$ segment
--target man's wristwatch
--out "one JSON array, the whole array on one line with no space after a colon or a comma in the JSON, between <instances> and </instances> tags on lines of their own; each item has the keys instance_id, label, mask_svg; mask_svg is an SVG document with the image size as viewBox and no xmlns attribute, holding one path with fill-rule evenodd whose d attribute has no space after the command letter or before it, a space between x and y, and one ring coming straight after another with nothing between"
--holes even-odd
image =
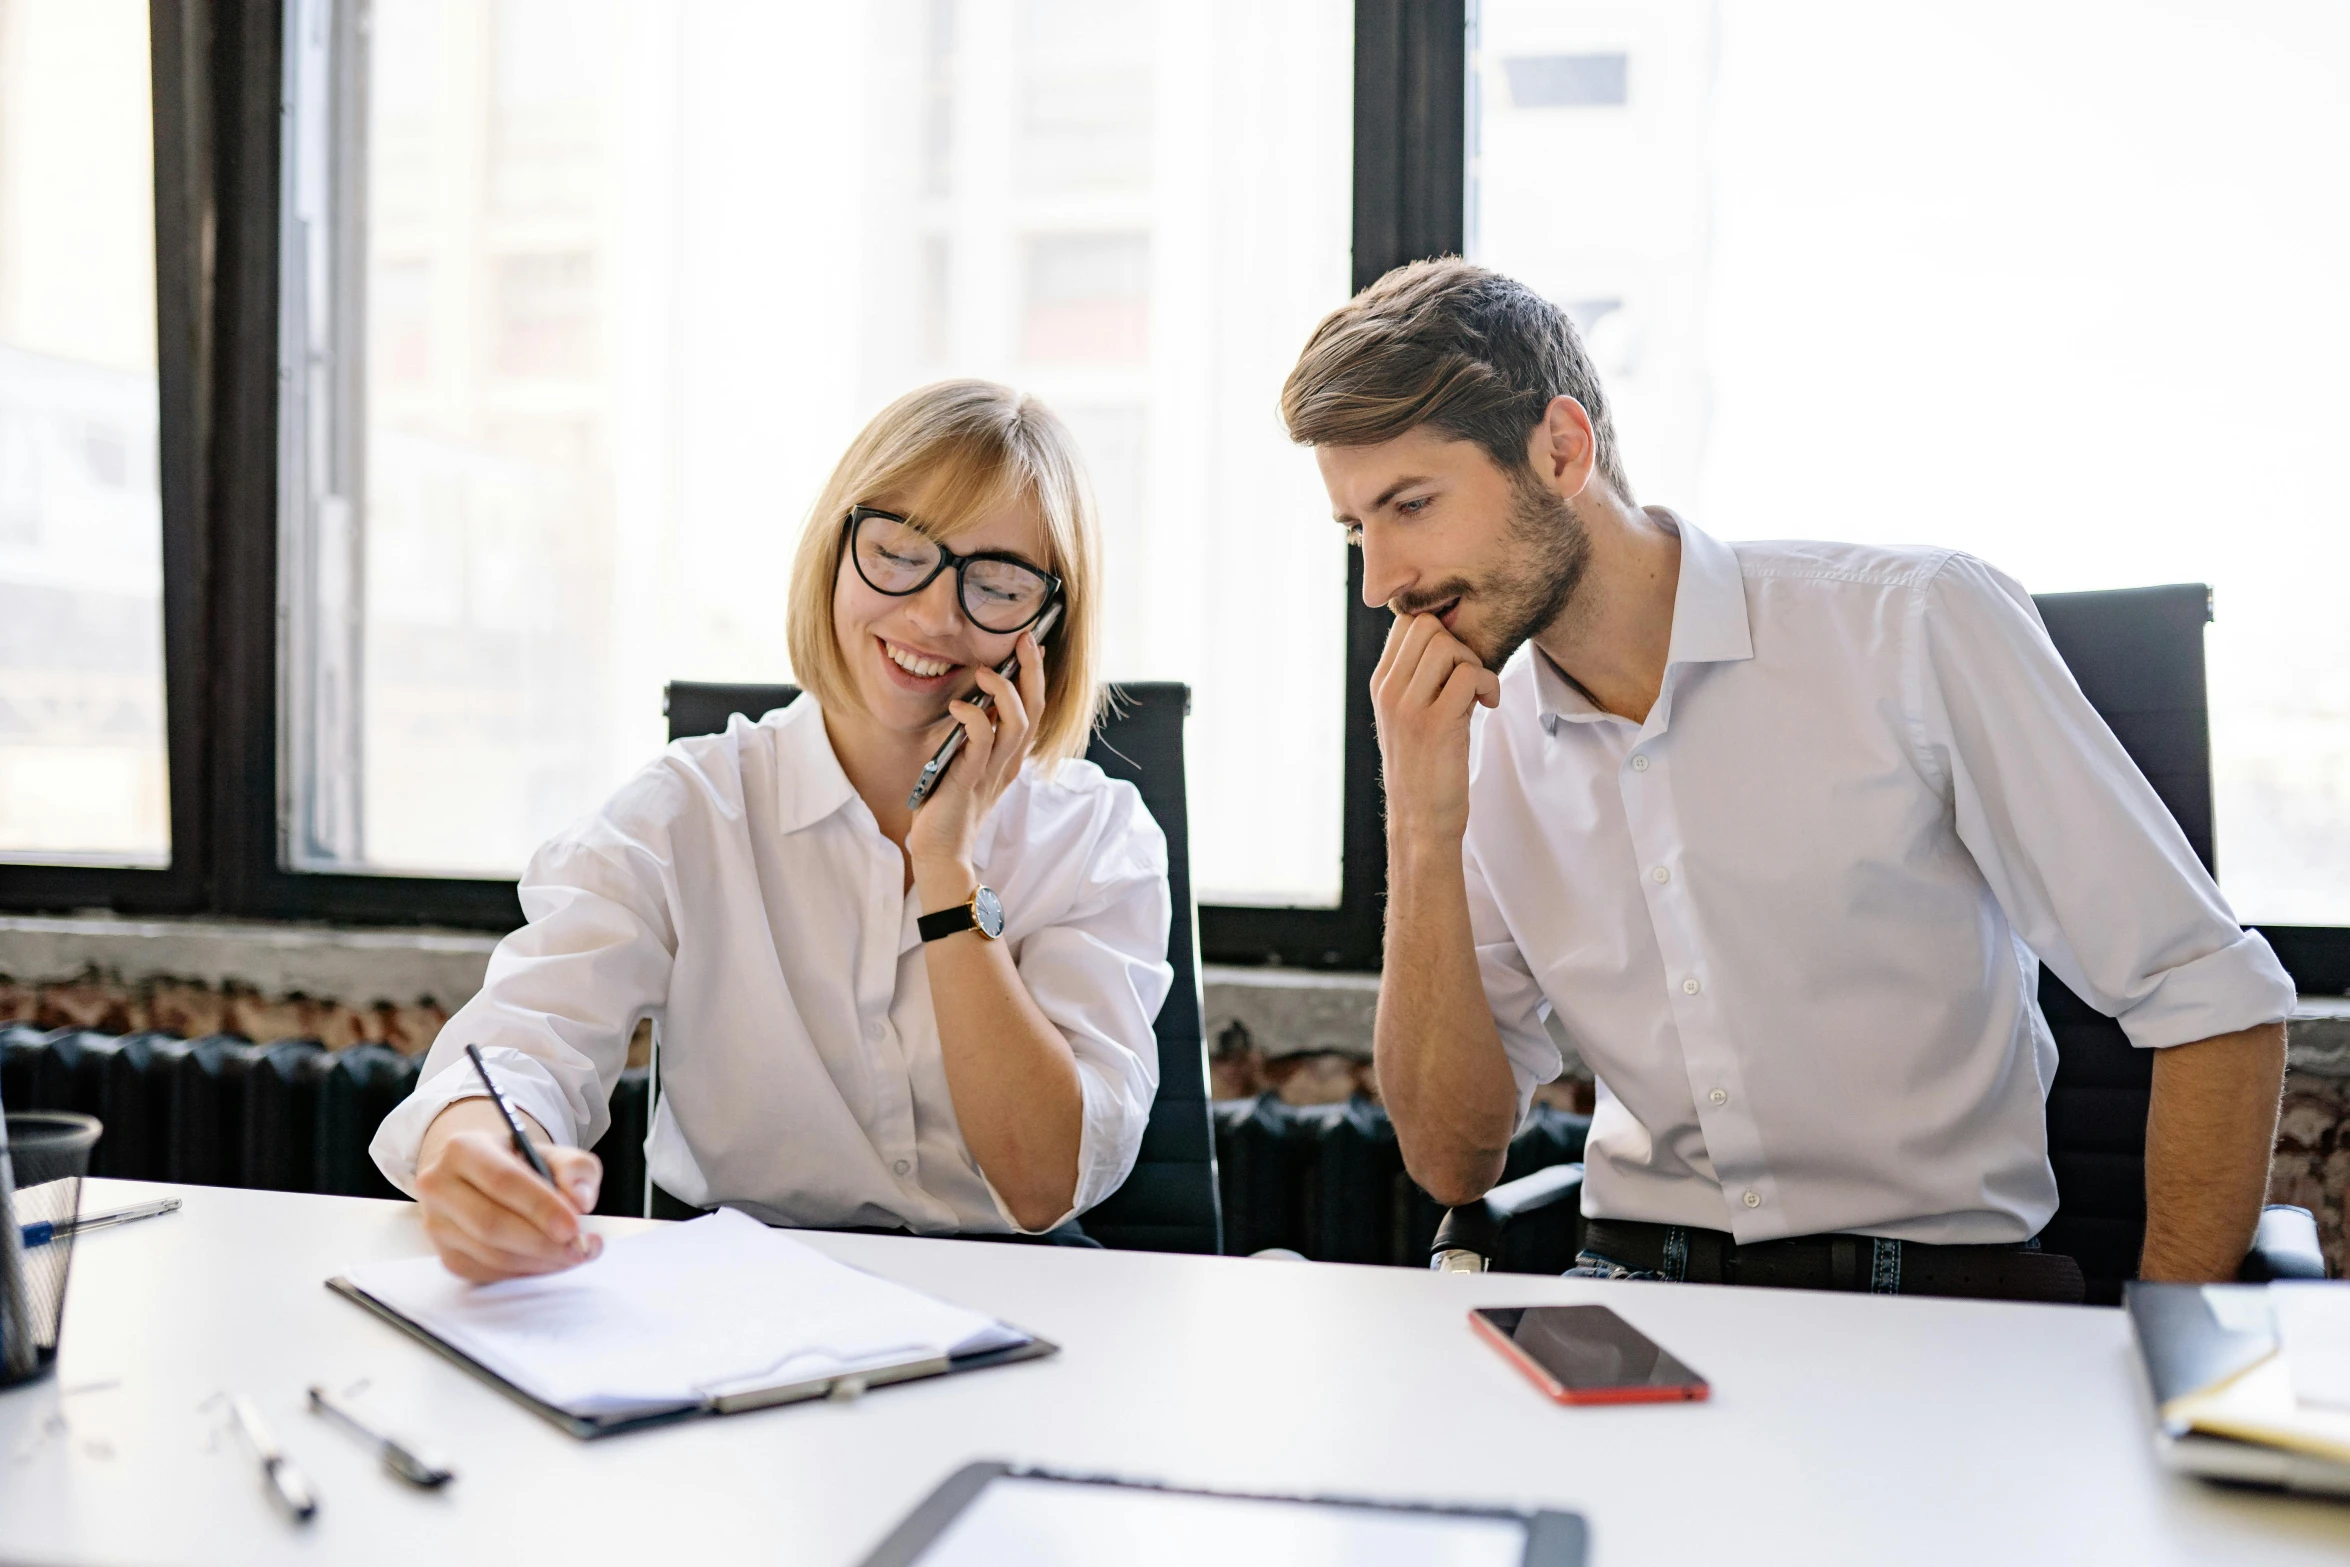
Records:
<instances>
[{"instance_id":1,"label":"man's wristwatch","mask_svg":"<svg viewBox=\"0 0 2350 1567\"><path fill-rule=\"evenodd\" d=\"M922 940L928 943L967 929L975 929L987 940L1000 939L1004 926L1004 914L1000 900L993 890L982 884L968 902L918 917L917 928Z\"/></svg>"}]
</instances>

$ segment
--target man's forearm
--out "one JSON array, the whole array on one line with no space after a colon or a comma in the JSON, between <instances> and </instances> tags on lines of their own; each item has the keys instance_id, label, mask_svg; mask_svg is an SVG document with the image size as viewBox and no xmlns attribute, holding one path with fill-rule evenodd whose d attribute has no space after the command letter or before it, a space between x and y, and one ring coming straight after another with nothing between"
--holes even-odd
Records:
<instances>
[{"instance_id":1,"label":"man's forearm","mask_svg":"<svg viewBox=\"0 0 2350 1567\"><path fill-rule=\"evenodd\" d=\"M1478 975L1459 841L1413 842L1401 833L1391 835L1388 929L1375 1032L1377 1074L1407 1168L1422 1188L1447 1205L1473 1201L1499 1180L1515 1120L1517 1089Z\"/></svg>"},{"instance_id":2,"label":"man's forearm","mask_svg":"<svg viewBox=\"0 0 2350 1567\"><path fill-rule=\"evenodd\" d=\"M2146 1142L2147 1225L2139 1275L2150 1280L2217 1282L2233 1278L2250 1244L2265 1200L2285 1064L2285 1026L2280 1022L2156 1051Z\"/></svg>"}]
</instances>

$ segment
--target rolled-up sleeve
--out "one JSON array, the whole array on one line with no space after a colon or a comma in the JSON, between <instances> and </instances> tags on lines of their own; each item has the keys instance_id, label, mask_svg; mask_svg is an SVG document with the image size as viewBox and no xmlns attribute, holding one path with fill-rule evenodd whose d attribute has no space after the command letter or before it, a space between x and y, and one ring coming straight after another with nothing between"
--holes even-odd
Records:
<instances>
[{"instance_id":1,"label":"rolled-up sleeve","mask_svg":"<svg viewBox=\"0 0 2350 1567\"><path fill-rule=\"evenodd\" d=\"M518 888L527 922L495 948L482 989L448 1020L425 1060L417 1089L384 1120L370 1145L371 1157L396 1188L414 1195L417 1153L427 1126L449 1103L483 1093L463 1047L478 1044L502 1094L561 1143L591 1147L610 1125L609 1094L625 1067L629 1038L640 1019L661 1009L676 950L659 855L559 838L535 855Z\"/></svg>"},{"instance_id":2,"label":"rolled-up sleeve","mask_svg":"<svg viewBox=\"0 0 2350 1567\"><path fill-rule=\"evenodd\" d=\"M2135 1046L2164 1048L2283 1019L2293 1009L2294 987L2263 938L2242 928L2169 812L2072 678L2021 586L1976 559L1953 555L1923 588L1917 602L1913 686L1922 762L1947 774L1959 838L1974 857L2011 925L2039 959L2084 1000L2119 1021Z\"/></svg>"},{"instance_id":3,"label":"rolled-up sleeve","mask_svg":"<svg viewBox=\"0 0 2350 1567\"><path fill-rule=\"evenodd\" d=\"M1078 1179L1071 1211L1040 1229L1049 1229L1101 1202L1121 1185L1136 1163L1158 1083L1158 1056L1154 1025L1171 987L1174 972L1167 960L1172 909L1165 838L1130 785L1112 787L1099 829L1084 854L1077 892L1064 916L1018 940L1015 964L1033 1001L1068 1043L1077 1067L1083 1103ZM1005 1208L1006 1224L1018 1225Z\"/></svg>"}]
</instances>

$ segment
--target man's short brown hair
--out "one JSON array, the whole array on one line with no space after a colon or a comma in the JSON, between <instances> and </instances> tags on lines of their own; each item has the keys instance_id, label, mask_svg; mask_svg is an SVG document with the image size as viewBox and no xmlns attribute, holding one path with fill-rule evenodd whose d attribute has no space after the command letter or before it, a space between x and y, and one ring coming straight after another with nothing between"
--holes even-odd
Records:
<instances>
[{"instance_id":1,"label":"man's short brown hair","mask_svg":"<svg viewBox=\"0 0 2350 1567\"><path fill-rule=\"evenodd\" d=\"M1581 404L1593 423L1598 471L1626 504L1633 501L1602 387L1572 323L1558 307L1521 283L1456 257L1410 263L1388 273L1320 322L1283 387L1281 410L1289 435L1301 445L1372 446L1426 425L1482 447L1507 474L1520 475L1527 465L1527 439L1554 398L1565 395Z\"/></svg>"}]
</instances>

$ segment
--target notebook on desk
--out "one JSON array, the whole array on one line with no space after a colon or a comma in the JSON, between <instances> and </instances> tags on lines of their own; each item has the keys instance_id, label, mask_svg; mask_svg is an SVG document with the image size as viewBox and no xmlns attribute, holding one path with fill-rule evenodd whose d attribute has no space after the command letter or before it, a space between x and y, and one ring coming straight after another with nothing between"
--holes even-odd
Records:
<instances>
[{"instance_id":1,"label":"notebook on desk","mask_svg":"<svg viewBox=\"0 0 2350 1567\"><path fill-rule=\"evenodd\" d=\"M2133 1282L2125 1286L2125 1302L2158 1416L2157 1452L2168 1467L2210 1480L2350 1497L2350 1284L2201 1285Z\"/></svg>"},{"instance_id":2,"label":"notebook on desk","mask_svg":"<svg viewBox=\"0 0 2350 1567\"><path fill-rule=\"evenodd\" d=\"M479 1286L461 1281L432 1256L364 1265L328 1282L330 1288L399 1327L577 1437L592 1437L702 1415L725 1414L1048 1355L1057 1347L1024 1331L841 1263L790 1235L730 1209L609 1242L599 1258L562 1273Z\"/></svg>"}]
</instances>

